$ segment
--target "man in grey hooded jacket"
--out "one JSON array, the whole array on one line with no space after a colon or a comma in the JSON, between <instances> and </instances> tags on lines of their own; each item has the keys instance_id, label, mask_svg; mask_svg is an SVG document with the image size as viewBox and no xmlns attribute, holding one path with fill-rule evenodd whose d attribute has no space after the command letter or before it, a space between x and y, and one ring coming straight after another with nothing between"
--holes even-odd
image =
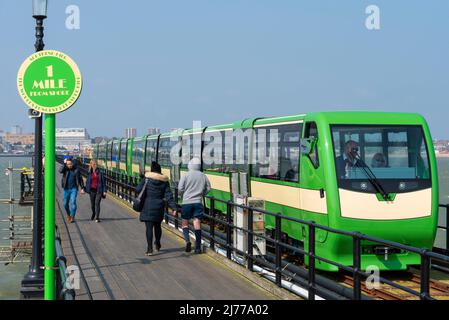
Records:
<instances>
[{"instance_id":1,"label":"man in grey hooded jacket","mask_svg":"<svg viewBox=\"0 0 449 320\"><path fill-rule=\"evenodd\" d=\"M195 253L201 253L201 219L204 212L204 208L202 202L203 197L211 190L210 182L205 174L200 171L201 167L201 161L197 158L193 158L189 161L188 168L188 172L181 177L177 188L182 196L182 207L181 211L183 235L186 242L186 252L191 252L191 244L189 234L189 220L193 218L193 221L195 233Z\"/></svg>"}]
</instances>

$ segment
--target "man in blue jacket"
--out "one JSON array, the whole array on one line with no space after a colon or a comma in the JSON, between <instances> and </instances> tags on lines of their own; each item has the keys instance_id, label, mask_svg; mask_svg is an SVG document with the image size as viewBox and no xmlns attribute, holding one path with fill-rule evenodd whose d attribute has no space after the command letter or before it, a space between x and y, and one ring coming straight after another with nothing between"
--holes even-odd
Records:
<instances>
[{"instance_id":1,"label":"man in blue jacket","mask_svg":"<svg viewBox=\"0 0 449 320\"><path fill-rule=\"evenodd\" d=\"M79 187L81 189L81 193L84 194L84 183L78 168L74 166L73 159L69 158L65 159L63 167L59 171L62 175L62 179L61 183L64 191L63 204L66 211L66 215L67 221L71 222L71 223L75 222L75 217L77 208L76 201L77 196ZM68 205L70 200L70 206Z\"/></svg>"}]
</instances>

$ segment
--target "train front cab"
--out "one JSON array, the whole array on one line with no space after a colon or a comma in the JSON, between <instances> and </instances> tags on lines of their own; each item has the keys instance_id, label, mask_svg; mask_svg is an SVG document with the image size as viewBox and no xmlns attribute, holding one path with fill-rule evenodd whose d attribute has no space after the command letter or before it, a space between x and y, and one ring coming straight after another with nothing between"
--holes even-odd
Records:
<instances>
[{"instance_id":1,"label":"train front cab","mask_svg":"<svg viewBox=\"0 0 449 320\"><path fill-rule=\"evenodd\" d=\"M311 152L316 152L319 158L319 166L323 167L324 189L327 202L327 214L330 227L341 230L354 231L420 248L431 249L435 240L438 215L438 185L435 155L429 130L425 121L420 115L412 114L382 113L341 113L330 113L310 114L308 121L316 123L319 135ZM419 255L400 251L362 240L362 269L375 266L381 270L406 270L407 266L421 263ZM325 241L317 245L317 253L325 258L349 266L353 264L353 247L351 238L330 233L326 233ZM356 142L356 151L360 157L359 165L349 165L344 147L353 144L350 140ZM383 191L373 185L368 178L363 166L369 167ZM317 264L318 268L333 271L338 269L328 264ZM312 173L302 166L302 176Z\"/></svg>"}]
</instances>

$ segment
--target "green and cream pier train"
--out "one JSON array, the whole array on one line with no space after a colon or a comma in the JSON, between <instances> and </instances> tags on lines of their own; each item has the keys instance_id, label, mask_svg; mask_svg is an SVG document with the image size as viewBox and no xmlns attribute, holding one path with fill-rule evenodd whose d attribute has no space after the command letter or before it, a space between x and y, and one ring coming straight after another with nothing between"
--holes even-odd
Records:
<instances>
[{"instance_id":1,"label":"green and cream pier train","mask_svg":"<svg viewBox=\"0 0 449 320\"><path fill-rule=\"evenodd\" d=\"M243 160L238 164L226 159L222 165L203 160L202 169L211 181L212 189L209 195L225 200L231 200L231 172L246 172L248 195L265 200L265 209L287 216L308 220L337 229L359 232L416 247L431 249L435 239L438 216L438 186L435 154L428 125L421 115L408 113L355 112L323 112L281 117L246 119L235 123L134 138L117 140L95 146L94 156L105 170L119 172L137 181L141 171L148 170L152 160L158 162L162 166L164 174L175 180L186 171L186 163L192 156L203 156L209 143L222 141L223 149L244 150ZM409 265L418 264L421 259L417 255L380 247L373 243L362 242L362 269L374 265L383 270L404 270ZM352 265L352 242L350 238L319 230L316 237L316 249L319 256L347 265ZM283 220L282 231L291 241L308 247L307 227ZM265 147L264 151L276 149L276 157L270 156L268 163L258 163L252 158L259 154L258 146ZM247 135L241 142L226 146L225 134L231 134L239 129ZM170 153L176 145L181 145L182 164L172 165ZM317 263L317 268L336 272L336 267L323 263ZM268 233L274 226L274 221L266 216L265 225ZM192 148L194 139L202 141L199 148ZM261 135L265 135L265 144L259 143ZM216 209L225 210L217 202Z\"/></svg>"}]
</instances>

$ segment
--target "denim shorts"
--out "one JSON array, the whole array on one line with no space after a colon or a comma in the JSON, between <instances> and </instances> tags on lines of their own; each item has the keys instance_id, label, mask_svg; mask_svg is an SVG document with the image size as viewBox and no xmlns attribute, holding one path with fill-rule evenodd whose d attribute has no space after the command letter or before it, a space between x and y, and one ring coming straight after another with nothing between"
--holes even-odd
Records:
<instances>
[{"instance_id":1,"label":"denim shorts","mask_svg":"<svg viewBox=\"0 0 449 320\"><path fill-rule=\"evenodd\" d=\"M194 203L192 204L186 204L182 205L181 211L181 215L182 219L189 220L193 218L200 219L203 217L204 209L203 205L200 203Z\"/></svg>"}]
</instances>

